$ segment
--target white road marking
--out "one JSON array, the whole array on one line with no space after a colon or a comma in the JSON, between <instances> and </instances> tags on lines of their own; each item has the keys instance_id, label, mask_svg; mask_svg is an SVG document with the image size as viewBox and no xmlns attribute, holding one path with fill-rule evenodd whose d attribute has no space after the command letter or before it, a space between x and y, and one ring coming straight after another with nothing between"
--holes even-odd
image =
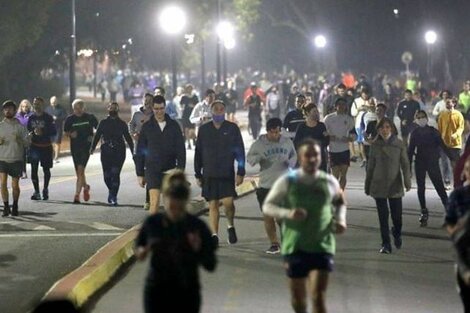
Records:
<instances>
[{"instance_id":1,"label":"white road marking","mask_svg":"<svg viewBox=\"0 0 470 313\"><path fill-rule=\"evenodd\" d=\"M0 238L16 238L20 237L24 238L41 237L112 237L121 235L124 232L109 232L107 233L30 233L0 234Z\"/></svg>"},{"instance_id":2,"label":"white road marking","mask_svg":"<svg viewBox=\"0 0 470 313\"><path fill-rule=\"evenodd\" d=\"M124 229L117 227L107 224L97 222L93 222L91 225L87 225L98 230L113 230L117 231L122 230Z\"/></svg>"}]
</instances>

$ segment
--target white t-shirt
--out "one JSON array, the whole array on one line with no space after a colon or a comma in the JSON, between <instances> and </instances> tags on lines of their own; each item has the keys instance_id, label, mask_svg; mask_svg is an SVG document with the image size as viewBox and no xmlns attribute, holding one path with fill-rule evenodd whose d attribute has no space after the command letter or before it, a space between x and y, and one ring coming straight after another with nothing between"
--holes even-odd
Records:
<instances>
[{"instance_id":1,"label":"white t-shirt","mask_svg":"<svg viewBox=\"0 0 470 313\"><path fill-rule=\"evenodd\" d=\"M158 122L158 124L162 132L163 132L163 131L166 126L166 121L162 122Z\"/></svg>"},{"instance_id":2,"label":"white t-shirt","mask_svg":"<svg viewBox=\"0 0 470 313\"><path fill-rule=\"evenodd\" d=\"M350 133L355 133L354 127L355 125L354 121L352 117L346 114L337 114L337 112L329 114L325 117L324 122L328 134L333 136L337 138L337 139L349 137ZM343 141L334 140L330 140L329 149L330 147L330 152L337 153L347 151L349 150L349 142L345 140Z\"/></svg>"}]
</instances>

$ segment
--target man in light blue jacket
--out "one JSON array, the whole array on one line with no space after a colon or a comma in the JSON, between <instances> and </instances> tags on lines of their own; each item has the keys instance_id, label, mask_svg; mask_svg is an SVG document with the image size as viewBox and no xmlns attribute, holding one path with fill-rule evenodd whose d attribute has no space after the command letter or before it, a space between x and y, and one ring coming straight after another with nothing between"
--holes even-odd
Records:
<instances>
[{"instance_id":1,"label":"man in light blue jacket","mask_svg":"<svg viewBox=\"0 0 470 313\"><path fill-rule=\"evenodd\" d=\"M259 186L256 193L259 204L261 208L266 197L275 181L290 168L295 167L297 160L297 155L292 140L281 136L282 121L278 118L272 118L267 121L266 126L267 134L259 137L251 146L247 156L248 163L253 166L259 163L260 167L260 177ZM276 224L274 218L268 216L264 216L264 223L266 232L271 244L270 248L265 252L269 254L276 254L280 253L280 247L276 231Z\"/></svg>"},{"instance_id":2,"label":"man in light blue jacket","mask_svg":"<svg viewBox=\"0 0 470 313\"><path fill-rule=\"evenodd\" d=\"M24 149L29 143L29 139L27 131L25 127L23 127L15 117L16 109L16 105L13 101L9 100L2 103L2 109L4 117L3 121L0 122L0 175L1 195L4 203L4 207L2 216L5 217L11 214L13 216L18 216L18 201L20 193L19 183L19 179L22 175L23 167L23 157ZM12 209L10 212L9 197L7 186L7 180L8 176L12 176L12 188L13 202Z\"/></svg>"}]
</instances>

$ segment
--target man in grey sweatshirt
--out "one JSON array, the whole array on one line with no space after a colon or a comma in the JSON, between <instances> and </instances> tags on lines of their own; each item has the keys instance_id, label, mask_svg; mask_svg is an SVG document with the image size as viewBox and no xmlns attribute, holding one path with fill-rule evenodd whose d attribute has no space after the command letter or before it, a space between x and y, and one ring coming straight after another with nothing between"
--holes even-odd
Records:
<instances>
[{"instance_id":1,"label":"man in grey sweatshirt","mask_svg":"<svg viewBox=\"0 0 470 313\"><path fill-rule=\"evenodd\" d=\"M26 128L21 125L15 117L16 109L16 105L12 100L7 100L2 105L2 109L4 117L3 121L0 122L0 176L1 194L4 204L4 208L2 216L5 217L11 214L13 216L18 216L18 201L20 193L19 183L19 179L22 175L24 147L29 144L29 137ZM7 186L7 180L8 176L12 176L12 188L13 202L12 209L10 212L9 197Z\"/></svg>"},{"instance_id":2,"label":"man in grey sweatshirt","mask_svg":"<svg viewBox=\"0 0 470 313\"><path fill-rule=\"evenodd\" d=\"M259 137L251 146L247 156L248 163L253 166L259 163L260 167L260 177L259 186L256 193L259 204L261 208L266 197L275 181L289 169L295 167L297 160L297 155L291 139L281 136L282 121L278 118L272 118L267 121L266 128L268 134ZM275 219L264 215L264 223L266 232L271 244L270 248L265 252L269 254L276 254L280 253L280 246L277 236Z\"/></svg>"}]
</instances>

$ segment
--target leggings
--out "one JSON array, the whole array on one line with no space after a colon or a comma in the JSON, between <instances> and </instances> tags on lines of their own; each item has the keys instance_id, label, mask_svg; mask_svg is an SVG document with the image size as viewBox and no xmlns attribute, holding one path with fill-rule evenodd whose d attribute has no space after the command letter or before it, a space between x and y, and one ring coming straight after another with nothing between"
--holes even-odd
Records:
<instances>
[{"instance_id":1,"label":"leggings","mask_svg":"<svg viewBox=\"0 0 470 313\"><path fill-rule=\"evenodd\" d=\"M104 180L107 187L111 196L116 197L118 193L120 185L120 175L125 159L125 149L112 149L102 146L101 151L101 160L103 172Z\"/></svg>"},{"instance_id":2,"label":"leggings","mask_svg":"<svg viewBox=\"0 0 470 313\"><path fill-rule=\"evenodd\" d=\"M445 209L447 206L447 202L448 198L443 182L440 169L439 168L439 160L423 160L417 158L415 162L415 169L417 185L417 192L420 205L422 211L427 211L426 205L425 192L425 185L426 173L428 174L431 181L440 198L442 203Z\"/></svg>"},{"instance_id":3,"label":"leggings","mask_svg":"<svg viewBox=\"0 0 470 313\"><path fill-rule=\"evenodd\" d=\"M39 160L31 160L31 177L34 188L36 193L40 192L39 183L38 171L39 165ZM44 183L43 190L48 190L48 188L51 176L50 168L47 168L43 167L44 177Z\"/></svg>"}]
</instances>

